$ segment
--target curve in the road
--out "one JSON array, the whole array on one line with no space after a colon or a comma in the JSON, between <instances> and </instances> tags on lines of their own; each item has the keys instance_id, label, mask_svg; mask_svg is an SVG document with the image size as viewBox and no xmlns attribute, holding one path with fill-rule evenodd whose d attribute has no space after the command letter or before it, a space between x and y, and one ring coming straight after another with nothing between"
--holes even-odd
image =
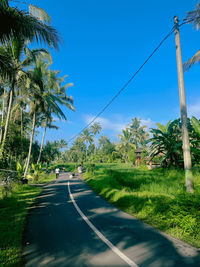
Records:
<instances>
[{"instance_id":1,"label":"curve in the road","mask_svg":"<svg viewBox=\"0 0 200 267\"><path fill-rule=\"evenodd\" d=\"M81 210L77 204L74 198L72 192L71 194L70 183L68 180L68 191L73 204L77 211L84 220L88 225L102 241L115 253L130 266L133 267L139 267L138 265L129 258L123 253L107 239L96 227L92 224L88 218Z\"/></svg>"}]
</instances>

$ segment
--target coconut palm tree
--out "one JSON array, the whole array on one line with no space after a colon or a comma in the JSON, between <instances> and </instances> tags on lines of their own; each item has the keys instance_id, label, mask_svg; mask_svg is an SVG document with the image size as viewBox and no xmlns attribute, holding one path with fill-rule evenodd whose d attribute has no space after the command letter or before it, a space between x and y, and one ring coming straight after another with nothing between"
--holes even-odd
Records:
<instances>
[{"instance_id":1,"label":"coconut palm tree","mask_svg":"<svg viewBox=\"0 0 200 267\"><path fill-rule=\"evenodd\" d=\"M84 143L85 141L86 149L86 162L87 160L87 154L88 146L89 142L91 144L93 142L93 138L92 134L90 130L86 128L82 133L80 136L80 138L81 138Z\"/></svg>"},{"instance_id":2,"label":"coconut palm tree","mask_svg":"<svg viewBox=\"0 0 200 267\"><path fill-rule=\"evenodd\" d=\"M33 119L29 150L24 177L26 177L29 165L30 160L32 143L34 134L35 122L37 111L41 114L46 117L46 126L51 122L51 116L55 115L60 119L67 120L65 115L59 105L63 105L73 110L74 110L72 97L68 97L66 94L66 91L60 90L59 91L49 87L49 81L47 78L48 74L47 67L46 69L47 64L41 57L37 57L34 69L28 70L28 76L31 82L31 86L29 91L31 100L30 106L32 109ZM42 135L45 136L45 133ZM45 131L46 133L46 128Z\"/></svg>"},{"instance_id":3,"label":"coconut palm tree","mask_svg":"<svg viewBox=\"0 0 200 267\"><path fill-rule=\"evenodd\" d=\"M40 147L40 150L39 155L37 160L37 164L39 164L41 157L43 148L44 142L45 137L47 128L50 129L54 129L58 130L56 129L60 128L55 125L53 125L53 121L54 121L52 117L51 118L47 118L45 117L41 125L43 127L44 127L43 135Z\"/></svg>"},{"instance_id":4,"label":"coconut palm tree","mask_svg":"<svg viewBox=\"0 0 200 267\"><path fill-rule=\"evenodd\" d=\"M132 135L132 141L136 146L136 148L138 148L143 145L144 145L149 135L146 131L147 126L142 126L141 124L141 120L135 117L136 118L133 118L131 123L130 126L130 131Z\"/></svg>"},{"instance_id":5,"label":"coconut palm tree","mask_svg":"<svg viewBox=\"0 0 200 267\"><path fill-rule=\"evenodd\" d=\"M186 21L193 24L196 28L198 31L200 27L200 3L198 3L193 11L188 12L186 16ZM193 56L188 60L184 63L184 70L187 71L196 63L200 63L200 50L198 50L195 54L194 56Z\"/></svg>"},{"instance_id":6,"label":"coconut palm tree","mask_svg":"<svg viewBox=\"0 0 200 267\"><path fill-rule=\"evenodd\" d=\"M60 41L60 37L55 29L49 25L50 21L49 15L42 9L33 5L29 5L29 12L21 10L17 7L13 7L9 6L9 1L5 0L0 0L0 25L6 25L6 27L1 27L0 32L0 41L2 44L6 44L9 42L13 42L13 40L22 39L29 42L35 41L39 43L39 42L43 42L49 46L57 49ZM2 49L0 49L0 74L2 77L12 79L11 75L12 71L12 61L9 55Z\"/></svg>"},{"instance_id":7,"label":"coconut palm tree","mask_svg":"<svg viewBox=\"0 0 200 267\"><path fill-rule=\"evenodd\" d=\"M0 32L0 43L4 43L14 38L16 39L21 38L31 41L38 41L36 42L42 41L51 47L58 48L58 44L60 39L56 30L52 27L48 25L51 20L48 14L42 9L34 5L24 3L29 7L29 11L20 10L19 7L14 7L9 5L10 1L6 0L0 0L0 25L6 25L6 27L1 27Z\"/></svg>"},{"instance_id":8,"label":"coconut palm tree","mask_svg":"<svg viewBox=\"0 0 200 267\"><path fill-rule=\"evenodd\" d=\"M122 130L122 134L118 135L118 136L120 139L120 141L116 148L122 153L123 159L124 157L126 164L128 161L128 154L132 148L133 149L135 150L136 148L135 144L132 143L132 133L129 128L124 129L126 130Z\"/></svg>"},{"instance_id":9,"label":"coconut palm tree","mask_svg":"<svg viewBox=\"0 0 200 267\"><path fill-rule=\"evenodd\" d=\"M4 89L3 86L3 82L2 85L0 87L0 91L2 95L1 94L2 99L1 112L1 120L0 135L0 145L2 141L3 130L3 126L5 113L5 105L7 93L6 88L6 84L4 84Z\"/></svg>"},{"instance_id":10,"label":"coconut palm tree","mask_svg":"<svg viewBox=\"0 0 200 267\"><path fill-rule=\"evenodd\" d=\"M91 126L91 130L94 135L95 141L95 155L96 153L97 143L96 136L98 133L99 135L102 129L101 125L99 125L101 124L97 122L95 123Z\"/></svg>"},{"instance_id":11,"label":"coconut palm tree","mask_svg":"<svg viewBox=\"0 0 200 267\"><path fill-rule=\"evenodd\" d=\"M13 99L15 95L16 91L20 86L20 84L25 82L23 81L27 79L27 73L25 72L25 68L26 68L36 60L36 55L41 54L45 55L43 54L47 53L47 51L43 49L38 49L32 50L28 49L23 39L15 39L17 40L13 40L13 42L1 47L1 49L3 49L5 54L7 54L10 59L12 63L12 72L9 90L8 92L8 96L9 102L8 100L7 114L5 123L3 139L1 145L0 154L0 158L2 157L6 139L9 122L10 116L11 111L13 103Z\"/></svg>"},{"instance_id":12,"label":"coconut palm tree","mask_svg":"<svg viewBox=\"0 0 200 267\"><path fill-rule=\"evenodd\" d=\"M48 100L54 95L58 96L57 97L57 100L54 101L62 101L59 103L64 105L68 108L74 111L75 111L75 109L73 105L73 101L72 97L68 97L66 93L66 88L67 88L73 84L68 84L62 85L62 84L67 76L59 77L58 78L58 74L60 74L60 71L53 71L49 69L48 68L50 64L43 62L43 81L45 85L45 91L47 92L45 98L46 98L45 111L46 122L45 123L43 136L40 149L40 152L37 163L39 163L42 151L43 144L47 128L52 128L57 129L55 128L57 127L52 124L53 121L52 114L60 119L62 119L66 120L65 114L63 117L63 113L54 102Z\"/></svg>"}]
</instances>

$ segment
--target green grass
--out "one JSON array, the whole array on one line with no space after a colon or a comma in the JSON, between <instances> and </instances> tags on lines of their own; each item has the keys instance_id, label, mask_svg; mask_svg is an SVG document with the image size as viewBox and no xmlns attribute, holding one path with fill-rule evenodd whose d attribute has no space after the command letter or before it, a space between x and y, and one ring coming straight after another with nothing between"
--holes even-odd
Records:
<instances>
[{"instance_id":1,"label":"green grass","mask_svg":"<svg viewBox=\"0 0 200 267\"><path fill-rule=\"evenodd\" d=\"M39 181L38 179L37 183L41 184L50 182L56 179L56 174L54 173L48 174L42 173L41 175L40 173ZM33 182L34 184L34 181Z\"/></svg>"},{"instance_id":2,"label":"green grass","mask_svg":"<svg viewBox=\"0 0 200 267\"><path fill-rule=\"evenodd\" d=\"M100 164L96 166L95 175L88 173L84 175L86 181L92 188L104 198L114 204L121 209L130 214L173 236L191 244L196 247L200 247L200 174L195 171L194 179L195 193L191 195L191 194L185 192L184 179L184 173L180 170L173 170L155 169L151 171L144 168L142 169L135 169L123 164L107 165L107 166Z\"/></svg>"},{"instance_id":3,"label":"green grass","mask_svg":"<svg viewBox=\"0 0 200 267\"><path fill-rule=\"evenodd\" d=\"M37 187L33 185L14 185L12 191L8 197L2 198L2 194L0 194L0 266L20 266L20 255L22 240L22 236L26 219L30 205L34 202L35 199L42 190L42 187ZM41 175L37 183L44 183L49 182L55 179L55 174L51 175Z\"/></svg>"}]
</instances>

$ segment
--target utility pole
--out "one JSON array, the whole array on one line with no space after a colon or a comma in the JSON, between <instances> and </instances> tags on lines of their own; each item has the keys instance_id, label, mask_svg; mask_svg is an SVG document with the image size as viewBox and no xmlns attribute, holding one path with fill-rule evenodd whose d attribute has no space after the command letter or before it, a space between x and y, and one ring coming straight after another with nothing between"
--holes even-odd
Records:
<instances>
[{"instance_id":1,"label":"utility pole","mask_svg":"<svg viewBox=\"0 0 200 267\"><path fill-rule=\"evenodd\" d=\"M186 191L190 193L193 193L193 177L191 169L192 165L191 158L190 146L189 141L189 137L187 125L187 110L185 96L185 89L184 85L183 68L182 60L181 47L180 40L179 25L179 21L177 16L175 16L174 19L175 34L176 54L177 63L178 77L179 93L180 103L181 123L182 134L183 150L184 165L185 173L185 179Z\"/></svg>"}]
</instances>

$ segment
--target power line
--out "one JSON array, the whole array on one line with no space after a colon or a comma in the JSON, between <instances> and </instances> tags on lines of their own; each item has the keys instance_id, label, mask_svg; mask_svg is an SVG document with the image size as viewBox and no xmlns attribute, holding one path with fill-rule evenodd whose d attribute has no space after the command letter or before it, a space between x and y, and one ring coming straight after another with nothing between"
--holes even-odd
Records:
<instances>
[{"instance_id":1,"label":"power line","mask_svg":"<svg viewBox=\"0 0 200 267\"><path fill-rule=\"evenodd\" d=\"M174 26L173 26L169 33L164 37L158 45L153 51L147 58L144 62L131 77L124 85L114 96L104 107L87 125L80 131L74 136L67 141L68 143L75 139L77 137L86 129L104 112L121 93L132 81L135 77L146 64L162 45L171 35L174 31ZM185 20L178 26L180 27L185 24L189 23L193 21L193 19L189 20Z\"/></svg>"}]
</instances>

